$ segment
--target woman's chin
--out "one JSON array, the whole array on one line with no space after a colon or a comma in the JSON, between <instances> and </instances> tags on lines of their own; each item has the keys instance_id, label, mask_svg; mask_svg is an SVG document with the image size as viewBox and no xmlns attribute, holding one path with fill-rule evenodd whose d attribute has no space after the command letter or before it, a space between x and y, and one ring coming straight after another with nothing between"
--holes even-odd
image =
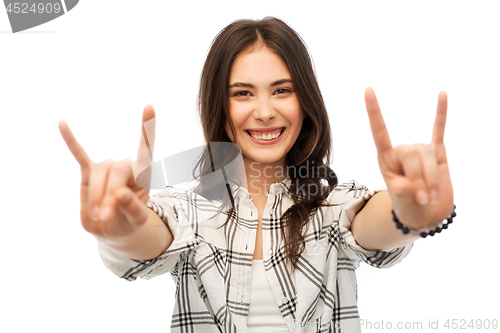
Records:
<instances>
[{"instance_id":1,"label":"woman's chin","mask_svg":"<svg viewBox=\"0 0 500 333\"><path fill-rule=\"evenodd\" d=\"M267 165L272 164L274 165L279 164L281 165L284 164L284 158L276 158L276 155L274 155L266 156L266 154L262 154L258 156L248 156L247 155L246 160L251 163L263 164Z\"/></svg>"}]
</instances>

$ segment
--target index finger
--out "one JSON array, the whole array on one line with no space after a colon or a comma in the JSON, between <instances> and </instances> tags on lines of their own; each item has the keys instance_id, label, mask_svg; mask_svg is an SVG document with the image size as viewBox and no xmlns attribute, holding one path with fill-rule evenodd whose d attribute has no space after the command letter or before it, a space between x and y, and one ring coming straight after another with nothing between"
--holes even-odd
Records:
<instances>
[{"instance_id":1,"label":"index finger","mask_svg":"<svg viewBox=\"0 0 500 333\"><path fill-rule=\"evenodd\" d=\"M447 94L443 91L441 91L438 97L438 103L435 121L434 123L433 134L432 142L436 144L440 144L444 143L444 134L446 122L447 112Z\"/></svg>"},{"instance_id":2,"label":"index finger","mask_svg":"<svg viewBox=\"0 0 500 333\"><path fill-rule=\"evenodd\" d=\"M371 130L376 147L379 152L392 148L391 142L380 108L375 94L372 88L368 87L365 91L365 103L369 118Z\"/></svg>"},{"instance_id":3,"label":"index finger","mask_svg":"<svg viewBox=\"0 0 500 333\"><path fill-rule=\"evenodd\" d=\"M139 166L147 167L151 165L153 158L153 154L155 138L155 111L151 105L147 105L144 109L143 114L141 125L141 136L139 148L137 156L137 162Z\"/></svg>"},{"instance_id":4,"label":"index finger","mask_svg":"<svg viewBox=\"0 0 500 333\"><path fill-rule=\"evenodd\" d=\"M59 129L62 136L67 146L72 154L80 165L82 169L88 168L92 163L91 159L88 156L82 147L75 138L71 131L69 127L65 122L61 120L58 124Z\"/></svg>"}]
</instances>

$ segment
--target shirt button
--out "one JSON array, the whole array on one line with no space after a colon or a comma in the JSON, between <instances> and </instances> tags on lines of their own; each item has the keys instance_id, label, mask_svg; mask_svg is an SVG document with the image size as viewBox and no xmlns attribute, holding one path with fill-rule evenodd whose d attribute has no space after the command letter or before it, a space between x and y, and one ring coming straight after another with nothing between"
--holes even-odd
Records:
<instances>
[{"instance_id":1,"label":"shirt button","mask_svg":"<svg viewBox=\"0 0 500 333\"><path fill-rule=\"evenodd\" d=\"M273 216L273 211L270 211L269 215L270 213L270 216Z\"/></svg>"},{"instance_id":2,"label":"shirt button","mask_svg":"<svg viewBox=\"0 0 500 333\"><path fill-rule=\"evenodd\" d=\"M272 249L269 249L268 254L270 255L274 254L273 253Z\"/></svg>"},{"instance_id":3,"label":"shirt button","mask_svg":"<svg viewBox=\"0 0 500 333\"><path fill-rule=\"evenodd\" d=\"M288 298L287 297L283 297L282 300L282 304L286 304L288 302Z\"/></svg>"}]
</instances>

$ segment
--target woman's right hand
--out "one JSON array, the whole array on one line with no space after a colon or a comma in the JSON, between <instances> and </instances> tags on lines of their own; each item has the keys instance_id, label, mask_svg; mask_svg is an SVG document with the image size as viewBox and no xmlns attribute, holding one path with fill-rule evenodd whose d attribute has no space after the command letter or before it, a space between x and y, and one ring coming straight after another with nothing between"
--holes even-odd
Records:
<instances>
[{"instance_id":1,"label":"woman's right hand","mask_svg":"<svg viewBox=\"0 0 500 333\"><path fill-rule=\"evenodd\" d=\"M77 141L66 123L61 120L58 125L60 132L69 149L80 165L82 175L80 197L81 206L80 215L83 228L98 239L113 243L118 242L125 242L146 223L149 209L146 204L149 198L149 188L139 187L136 183L135 176L151 165L154 144L155 130L155 113L153 107L149 105L144 108L141 126L141 139L136 162L128 159L119 161L109 160L98 163L92 162L81 145ZM148 136L145 133L143 124L151 120L148 124ZM105 215L108 208L109 215ZM145 180L141 180L142 185Z\"/></svg>"}]
</instances>

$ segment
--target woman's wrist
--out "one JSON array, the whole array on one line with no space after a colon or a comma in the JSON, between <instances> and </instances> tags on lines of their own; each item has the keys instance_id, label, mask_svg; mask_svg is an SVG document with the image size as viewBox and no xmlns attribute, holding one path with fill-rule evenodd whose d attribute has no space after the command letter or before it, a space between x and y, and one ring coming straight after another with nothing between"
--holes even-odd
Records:
<instances>
[{"instance_id":1,"label":"woman's wrist","mask_svg":"<svg viewBox=\"0 0 500 333\"><path fill-rule=\"evenodd\" d=\"M422 229L418 230L405 226L398 218L393 209L392 212L393 220L395 223L397 228L401 230L403 234L410 234L419 235L423 238L429 236L433 236L437 233L440 233L443 229L447 229L449 225L453 222L453 218L457 215L455 211L456 207L454 204L454 208L452 212L440 225L433 229Z\"/></svg>"}]
</instances>

